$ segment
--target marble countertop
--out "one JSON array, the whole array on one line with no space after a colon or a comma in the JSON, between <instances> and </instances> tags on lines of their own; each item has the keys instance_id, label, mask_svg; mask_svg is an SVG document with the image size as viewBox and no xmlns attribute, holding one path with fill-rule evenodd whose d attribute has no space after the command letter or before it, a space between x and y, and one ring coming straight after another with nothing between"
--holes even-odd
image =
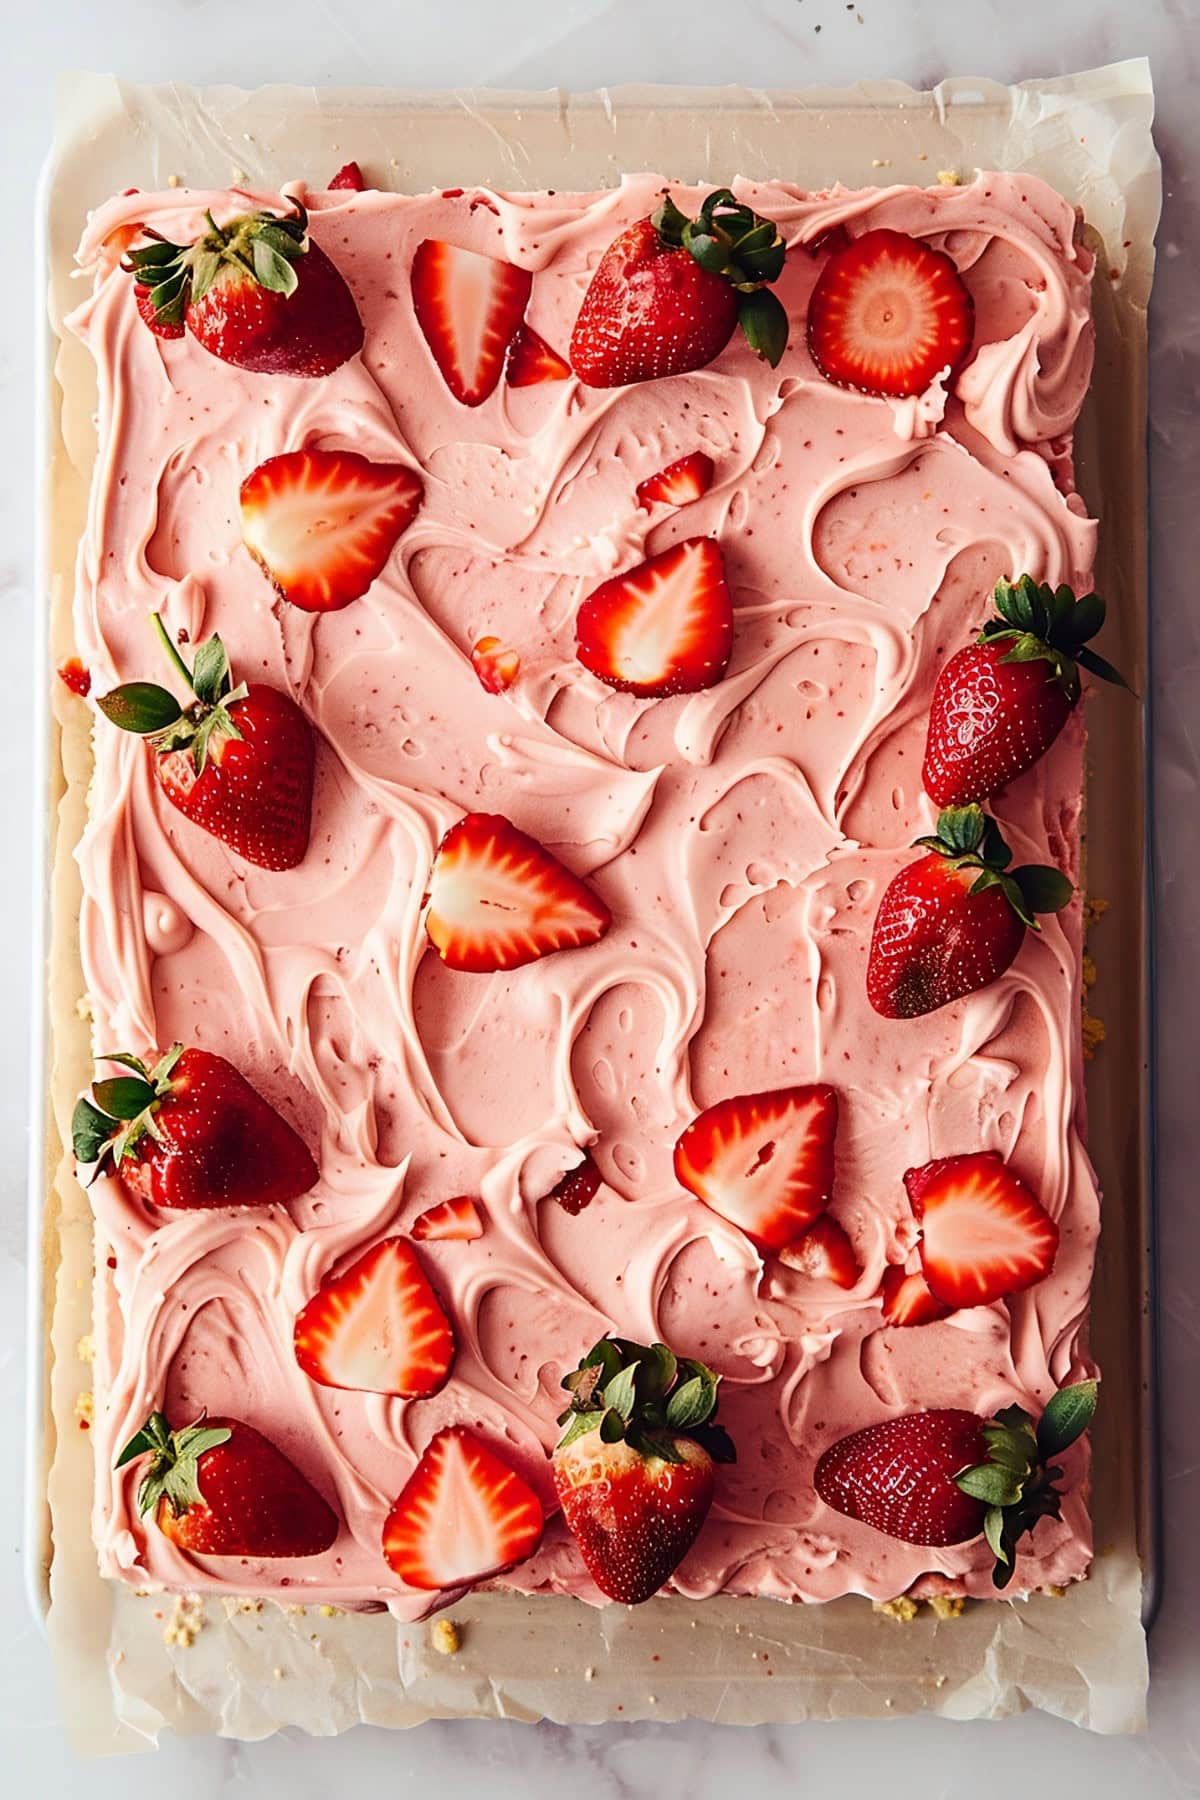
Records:
<instances>
[{"instance_id":1,"label":"marble countertop","mask_svg":"<svg viewBox=\"0 0 1200 1800\"><path fill-rule=\"evenodd\" d=\"M956 72L1016 81L1146 53L1155 71L1166 195L1152 335L1154 725L1158 816L1158 1156L1162 1216L1167 1574L1163 1611L1152 1638L1151 1728L1145 1739L1101 1740L1039 1715L957 1727L932 1720L744 1729L704 1725L571 1728L476 1722L432 1724L402 1735L363 1730L335 1742L283 1736L252 1747L206 1740L170 1744L156 1756L88 1766L88 1795L136 1800L171 1787L180 1800L249 1794L272 1800L317 1800L337 1782L404 1792L540 1800L570 1785L590 1800L715 1795L752 1785L763 1798L804 1793L866 1794L884 1786L892 1800L964 1795L995 1800L1031 1778L1050 1793L1087 1786L1096 1800L1141 1793L1149 1800L1200 1794L1200 1637L1193 1610L1200 1597L1200 1461L1182 1426L1184 1386L1200 1374L1200 1216L1193 1194L1200 1149L1192 1023L1200 1011L1200 930L1187 879L1200 857L1196 784L1200 751L1200 610L1193 601L1200 540L1200 315L1194 275L1200 250L1200 113L1192 86L1200 77L1200 0L958 0L739 0L393 0L291 0L286 9L230 0L63 0L45 14L27 5L5 31L12 81L2 124L9 271L0 291L0 586L14 659L27 669L34 594L31 297L20 246L29 240L36 176L48 142L53 78L61 67L112 69L133 79L417 86L593 87L637 80L794 86L896 76L923 87ZM0 1489L0 1754L15 1793L52 1800L71 1792L82 1774L66 1746L44 1644L23 1602L17 1455L11 1447ZM23 1154L27 1057L19 1030L0 1049L0 1127L10 1148L0 1223L0 1399L15 1447L23 1398L24 1271ZM27 683L10 694L0 741L0 832L14 850L29 840L32 705ZM0 892L9 1016L28 1016L28 881L23 872Z\"/></svg>"}]
</instances>

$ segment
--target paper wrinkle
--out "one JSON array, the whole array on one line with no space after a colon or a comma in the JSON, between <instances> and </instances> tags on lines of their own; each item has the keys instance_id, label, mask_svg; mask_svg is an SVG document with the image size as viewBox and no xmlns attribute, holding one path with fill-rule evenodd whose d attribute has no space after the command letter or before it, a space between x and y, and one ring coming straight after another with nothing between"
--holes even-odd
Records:
<instances>
[{"instance_id":1,"label":"paper wrinkle","mask_svg":"<svg viewBox=\"0 0 1200 1800\"><path fill-rule=\"evenodd\" d=\"M57 1435L49 1492L56 1533L49 1629L77 1748L90 1754L150 1747L164 1728L254 1740L289 1724L325 1736L362 1721L403 1727L433 1717L478 1716L580 1722L694 1717L740 1723L932 1712L963 1719L1041 1708L1101 1732L1137 1730L1143 1719L1146 1670L1133 1516L1134 1477L1115 1406L1101 1423L1096 1458L1109 1477L1096 1497L1098 1554L1091 1578L1064 1597L971 1606L959 1620L940 1622L926 1609L908 1626L874 1613L858 1598L815 1607L726 1598L598 1610L568 1599L475 1592L450 1611L464 1631L456 1656L435 1653L424 1625L398 1625L388 1616L207 1602L203 1627L190 1647L163 1645L174 1599L101 1583L85 1536L89 1463L71 1414L82 1381L73 1346L89 1325L90 1224L85 1201L64 1159L55 1184L52 1396ZM1118 411L1105 395L1104 439L1080 481L1113 538L1101 554L1143 597L1144 515L1136 474L1115 443L1139 439L1144 405L1145 327L1159 195L1148 65L1135 61L1012 88L982 80L952 79L925 96L897 82L779 94L741 88L442 95L280 88L137 87L103 75L70 76L60 90L48 233L55 323L72 300L69 260L84 212L124 186L247 184L272 189L299 177L316 186L353 155L381 186L406 190L474 182L510 188L613 186L624 172L665 165L687 179L804 175L806 186L934 180L939 169L1026 168L1073 197L1103 241L1113 284L1097 322L1131 372ZM51 497L52 583L69 569L90 462L82 365L64 348L58 365L67 400L51 427L57 474ZM81 824L88 746L59 714L68 786L58 825L68 845ZM1111 1274L1096 1290L1096 1307L1128 1308L1130 1287ZM1107 1231L1125 1240L1138 1226L1112 1212L1126 1184L1109 1178ZM1132 666L1144 662L1144 609L1123 623ZM76 1085L64 1050L54 1099L57 1117ZM1115 1106L1122 1070L1115 1056L1096 1079ZM60 913L52 984L74 949L62 925ZM1121 1384L1112 1348L1104 1358L1114 1399Z\"/></svg>"}]
</instances>

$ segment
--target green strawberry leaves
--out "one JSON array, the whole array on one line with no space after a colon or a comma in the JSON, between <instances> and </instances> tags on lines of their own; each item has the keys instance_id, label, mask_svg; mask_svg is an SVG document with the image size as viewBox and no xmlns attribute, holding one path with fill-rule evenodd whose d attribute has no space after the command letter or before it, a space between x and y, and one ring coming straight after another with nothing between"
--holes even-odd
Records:
<instances>
[{"instance_id":1,"label":"green strawberry leaves","mask_svg":"<svg viewBox=\"0 0 1200 1800\"><path fill-rule=\"evenodd\" d=\"M1065 584L1053 589L1024 574L1015 583L1003 579L995 585L994 598L998 616L985 623L977 641L981 644L1003 642L1008 646L1003 662L1045 661L1073 704L1080 695L1079 667L1108 682L1127 687L1125 679L1113 665L1085 645L1104 625L1106 610L1104 599L1092 592L1079 598Z\"/></svg>"},{"instance_id":2,"label":"green strawberry leaves","mask_svg":"<svg viewBox=\"0 0 1200 1800\"><path fill-rule=\"evenodd\" d=\"M161 1101L171 1090L171 1075L185 1046L177 1044L149 1071L141 1060L124 1052L100 1057L99 1061L116 1063L133 1071L132 1075L106 1079L93 1083L92 1098L80 1097L72 1115L72 1147L78 1165L93 1168L92 1181L110 1161L117 1167L125 1156L132 1154L143 1135L158 1136L155 1118Z\"/></svg>"},{"instance_id":3,"label":"green strawberry leaves","mask_svg":"<svg viewBox=\"0 0 1200 1800\"><path fill-rule=\"evenodd\" d=\"M129 682L96 699L101 712L118 728L147 738L158 755L168 755L185 748L190 751L197 776L204 774L213 740L241 739L233 711L248 694L245 684L233 687L228 653L217 634L198 645L194 665L190 670L157 613L150 618L163 649L177 675L195 697L190 705L182 706L169 691L153 683Z\"/></svg>"},{"instance_id":4,"label":"green strawberry leaves","mask_svg":"<svg viewBox=\"0 0 1200 1800\"><path fill-rule=\"evenodd\" d=\"M1036 914L1060 911L1070 903L1075 888L1062 872L1048 865L1025 865L1010 871L1011 851L996 824L977 803L944 808L939 815L937 833L919 838L913 845L945 857L955 868L980 871L969 892L975 895L997 886L1027 929L1040 930Z\"/></svg>"},{"instance_id":5,"label":"green strawberry leaves","mask_svg":"<svg viewBox=\"0 0 1200 1800\"><path fill-rule=\"evenodd\" d=\"M118 1469L148 1453L153 1459L139 1489L138 1498L139 1513L143 1516L155 1509L164 1498L175 1517L181 1517L194 1505L202 1503L203 1498L199 1485L199 1462L205 1453L229 1441L233 1432L227 1427L209 1427L204 1414L192 1425L173 1433L164 1414L156 1411L125 1446L114 1466Z\"/></svg>"},{"instance_id":6,"label":"green strawberry leaves","mask_svg":"<svg viewBox=\"0 0 1200 1800\"><path fill-rule=\"evenodd\" d=\"M982 1502L986 1508L983 1523L984 1537L994 1557L993 1584L1002 1591L1013 1577L1017 1542L1044 1517L1060 1518L1061 1496L1056 1484L1063 1472L1049 1461L1073 1444L1090 1425L1097 1405L1098 1383L1088 1380L1062 1388L1050 1398L1037 1425L1023 1407L1009 1406L981 1429L988 1449L986 1461L959 1471L953 1479L962 1492Z\"/></svg>"},{"instance_id":7,"label":"green strawberry leaves","mask_svg":"<svg viewBox=\"0 0 1200 1800\"><path fill-rule=\"evenodd\" d=\"M738 291L737 320L749 346L773 367L779 364L788 340L789 323L785 307L768 288L783 273L787 247L774 221L760 217L725 188L708 193L695 220L686 218L667 192L650 220L664 245L685 250L703 270L726 280Z\"/></svg>"},{"instance_id":8,"label":"green strawberry leaves","mask_svg":"<svg viewBox=\"0 0 1200 1800\"><path fill-rule=\"evenodd\" d=\"M684 1460L675 1440L684 1436L701 1444L716 1461L731 1462L737 1456L727 1432L715 1422L720 1378L708 1366L694 1359L679 1358L664 1344L641 1345L630 1340L610 1337L600 1340L560 1385L572 1398L557 1422L566 1428L558 1446L560 1450L595 1429L605 1443L627 1442L642 1455L677 1463Z\"/></svg>"},{"instance_id":9,"label":"green strawberry leaves","mask_svg":"<svg viewBox=\"0 0 1200 1800\"><path fill-rule=\"evenodd\" d=\"M281 217L263 212L237 216L221 227L209 212L205 215L209 230L192 245L174 245L146 227L148 242L128 252L122 265L140 287L148 290L156 317L163 323L182 324L189 305L202 301L225 270L231 270L267 290L290 298L299 284L294 263L307 252L307 213L298 204L292 212Z\"/></svg>"}]
</instances>

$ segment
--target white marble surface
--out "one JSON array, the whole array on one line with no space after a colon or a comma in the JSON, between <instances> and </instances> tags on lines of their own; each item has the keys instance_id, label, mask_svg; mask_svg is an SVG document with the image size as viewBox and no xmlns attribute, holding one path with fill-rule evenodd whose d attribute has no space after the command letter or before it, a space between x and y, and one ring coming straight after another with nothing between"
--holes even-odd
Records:
<instances>
[{"instance_id":1,"label":"white marble surface","mask_svg":"<svg viewBox=\"0 0 1200 1800\"><path fill-rule=\"evenodd\" d=\"M1152 425L1156 748L1159 814L1159 1145L1164 1277L1167 1545L1166 1603L1152 1640L1151 1730L1143 1740L1102 1741L1035 1714L992 1725L947 1725L928 1720L744 1730L696 1724L577 1729L476 1723L434 1724L403 1736L362 1730L336 1742L283 1737L252 1747L205 1741L169 1744L157 1756L88 1767L88 1794L134 1800L171 1787L180 1800L229 1794L310 1800L352 1780L358 1789L538 1799L567 1787L590 1797L716 1795L752 1787L763 1797L825 1793L997 1799L1027 1781L1052 1794L1086 1787L1095 1800L1200 1795L1200 1465L1184 1399L1200 1375L1200 1217L1194 1189L1200 1154L1194 1022L1200 1010L1200 926L1184 878L1200 857L1196 784L1200 753L1200 609L1195 598L1200 552L1200 182L1200 0L857 0L511 0L61 0L52 8L7 0L1 41L11 80L1 123L5 260L0 300L0 592L13 678L0 734L0 840L10 845L10 880L0 888L7 1013L14 1022L0 1055L0 1132L7 1147L0 1226L0 1403L9 1431L0 1490L0 1759L6 1792L46 1800L70 1794L83 1773L66 1748L44 1646L24 1607L17 1463L23 1374L23 1153L26 1067L21 1026L28 1008L29 691L33 510L31 300L26 262L34 182L48 140L53 76L60 67L109 68L135 79L412 85L591 86L637 80L794 85L896 75L922 87L954 72L1020 79L1147 53L1155 71L1167 194L1154 313Z\"/></svg>"}]
</instances>

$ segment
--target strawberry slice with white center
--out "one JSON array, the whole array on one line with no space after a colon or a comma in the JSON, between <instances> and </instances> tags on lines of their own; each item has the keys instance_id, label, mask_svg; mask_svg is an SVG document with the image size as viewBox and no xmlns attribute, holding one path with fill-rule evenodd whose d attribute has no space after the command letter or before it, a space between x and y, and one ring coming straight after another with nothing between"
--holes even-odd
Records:
<instances>
[{"instance_id":1,"label":"strawberry slice with white center","mask_svg":"<svg viewBox=\"0 0 1200 1800\"><path fill-rule=\"evenodd\" d=\"M923 393L941 372L955 373L971 349L974 333L974 304L951 257L905 234L882 227L862 234L826 261L810 298L807 327L809 351L819 370L832 382L878 396L908 396Z\"/></svg>"},{"instance_id":2,"label":"strawberry slice with white center","mask_svg":"<svg viewBox=\"0 0 1200 1800\"><path fill-rule=\"evenodd\" d=\"M440 844L431 871L426 931L442 960L453 969L483 973L514 969L557 951L589 945L606 935L612 918L604 902L541 845L501 815L471 813L450 828Z\"/></svg>"},{"instance_id":3,"label":"strawberry slice with white center","mask_svg":"<svg viewBox=\"0 0 1200 1800\"><path fill-rule=\"evenodd\" d=\"M510 387L523 387L570 379L572 372L569 363L526 323L521 323L511 338L506 355L505 378Z\"/></svg>"},{"instance_id":4,"label":"strawberry slice with white center","mask_svg":"<svg viewBox=\"0 0 1200 1800\"><path fill-rule=\"evenodd\" d=\"M581 605L576 620L577 654L580 662L607 685L642 696L658 697L694 692L713 686L724 674L732 650L733 610L719 543L710 537L688 538L599 586Z\"/></svg>"},{"instance_id":5,"label":"strawberry slice with white center","mask_svg":"<svg viewBox=\"0 0 1200 1800\"><path fill-rule=\"evenodd\" d=\"M930 1290L921 1270L907 1271L898 1265L885 1269L880 1290L883 1302L883 1323L899 1327L913 1327L945 1319L953 1309L938 1299Z\"/></svg>"},{"instance_id":6,"label":"strawberry slice with white center","mask_svg":"<svg viewBox=\"0 0 1200 1800\"><path fill-rule=\"evenodd\" d=\"M539 1499L529 1485L480 1438L463 1426L453 1426L435 1434L391 1509L383 1530L383 1554L392 1571L408 1586L429 1591L460 1588L501 1573L534 1554L544 1530L544 1513Z\"/></svg>"},{"instance_id":7,"label":"strawberry slice with white center","mask_svg":"<svg viewBox=\"0 0 1200 1800\"><path fill-rule=\"evenodd\" d=\"M500 379L508 346L521 323L532 287L532 274L511 264L437 239L426 239L419 245L412 264L411 287L417 320L450 393L461 403L474 408L489 397Z\"/></svg>"},{"instance_id":8,"label":"strawberry slice with white center","mask_svg":"<svg viewBox=\"0 0 1200 1800\"><path fill-rule=\"evenodd\" d=\"M848 1235L842 1226L828 1214L822 1214L798 1239L779 1250L780 1261L787 1267L815 1279L830 1281L846 1289L854 1288L861 1276L862 1270Z\"/></svg>"},{"instance_id":9,"label":"strawberry slice with white center","mask_svg":"<svg viewBox=\"0 0 1200 1800\"><path fill-rule=\"evenodd\" d=\"M637 486L636 496L639 507L649 512L658 503L680 508L702 497L711 486L715 471L713 460L704 452L694 451L678 459Z\"/></svg>"},{"instance_id":10,"label":"strawberry slice with white center","mask_svg":"<svg viewBox=\"0 0 1200 1800\"><path fill-rule=\"evenodd\" d=\"M459 1196L440 1203L422 1213L413 1223L410 1236L417 1241L472 1241L481 1237L485 1228L477 1203L470 1196Z\"/></svg>"},{"instance_id":11,"label":"strawberry slice with white center","mask_svg":"<svg viewBox=\"0 0 1200 1800\"><path fill-rule=\"evenodd\" d=\"M1034 1194L995 1152L978 1152L940 1159L905 1174L904 1181L915 1216L922 1225L920 1252L926 1281L935 1296L956 1309L979 1306L1021 1291L1043 1280L1054 1266L1059 1240L1059 1229Z\"/></svg>"},{"instance_id":12,"label":"strawberry slice with white center","mask_svg":"<svg viewBox=\"0 0 1200 1800\"><path fill-rule=\"evenodd\" d=\"M444 1385L454 1359L455 1345L450 1325L415 1252L404 1238L383 1239L341 1274L327 1279L294 1320L294 1346L297 1362L310 1378L324 1386L412 1398L432 1395Z\"/></svg>"},{"instance_id":13,"label":"strawberry slice with white center","mask_svg":"<svg viewBox=\"0 0 1200 1800\"><path fill-rule=\"evenodd\" d=\"M748 1236L763 1251L778 1251L790 1244L826 1209L832 1194L838 1102L834 1089L821 1084L727 1098L702 1112L679 1138L674 1155L675 1175L682 1185Z\"/></svg>"},{"instance_id":14,"label":"strawberry slice with white center","mask_svg":"<svg viewBox=\"0 0 1200 1800\"><path fill-rule=\"evenodd\" d=\"M241 484L240 499L243 542L283 599L306 611L336 611L365 594L385 566L399 537L414 520L424 497L423 483L413 471L399 464L374 463L357 453L308 449L273 456L256 468Z\"/></svg>"}]
</instances>

